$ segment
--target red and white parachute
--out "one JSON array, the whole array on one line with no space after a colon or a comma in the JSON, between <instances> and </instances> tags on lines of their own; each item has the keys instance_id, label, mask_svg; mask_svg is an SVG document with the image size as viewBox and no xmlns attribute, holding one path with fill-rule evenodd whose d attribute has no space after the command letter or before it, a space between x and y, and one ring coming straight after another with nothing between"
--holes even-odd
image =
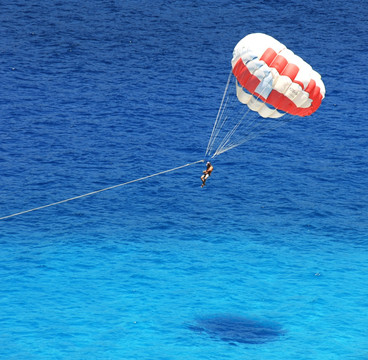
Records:
<instances>
[{"instance_id":1,"label":"red and white parachute","mask_svg":"<svg viewBox=\"0 0 368 360\"><path fill-rule=\"evenodd\" d=\"M216 156L282 124L290 120L290 116L280 119L287 114L304 117L312 114L318 109L325 94L325 88L319 73L313 70L311 66L278 41L270 36L260 33L255 33L246 36L235 46L232 61L232 69L207 149L206 155ZM255 119L248 120L248 110L256 111L260 115ZM229 86L232 81L235 86ZM232 92L237 96L231 96Z\"/></svg>"}]
</instances>

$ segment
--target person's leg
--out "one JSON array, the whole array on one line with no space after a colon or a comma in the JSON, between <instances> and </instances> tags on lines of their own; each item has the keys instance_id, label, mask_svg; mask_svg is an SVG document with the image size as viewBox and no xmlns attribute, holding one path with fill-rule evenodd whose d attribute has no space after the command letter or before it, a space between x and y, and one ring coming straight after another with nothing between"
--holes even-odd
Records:
<instances>
[{"instance_id":1,"label":"person's leg","mask_svg":"<svg viewBox=\"0 0 368 360\"><path fill-rule=\"evenodd\" d=\"M208 177L207 173L206 175L205 173L204 176L203 174L201 178L202 180L202 186L200 187L204 187L207 179Z\"/></svg>"}]
</instances>

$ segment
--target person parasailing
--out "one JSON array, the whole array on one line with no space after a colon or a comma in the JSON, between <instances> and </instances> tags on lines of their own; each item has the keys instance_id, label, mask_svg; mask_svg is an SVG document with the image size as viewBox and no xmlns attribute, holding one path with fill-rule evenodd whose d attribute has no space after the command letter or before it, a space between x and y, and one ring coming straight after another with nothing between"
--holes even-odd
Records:
<instances>
[{"instance_id":1,"label":"person parasailing","mask_svg":"<svg viewBox=\"0 0 368 360\"><path fill-rule=\"evenodd\" d=\"M206 181L209 177L214 169L212 164L209 162L207 162L206 165L207 169L203 171L203 175L201 177L202 183L201 187L203 188L205 185Z\"/></svg>"}]
</instances>

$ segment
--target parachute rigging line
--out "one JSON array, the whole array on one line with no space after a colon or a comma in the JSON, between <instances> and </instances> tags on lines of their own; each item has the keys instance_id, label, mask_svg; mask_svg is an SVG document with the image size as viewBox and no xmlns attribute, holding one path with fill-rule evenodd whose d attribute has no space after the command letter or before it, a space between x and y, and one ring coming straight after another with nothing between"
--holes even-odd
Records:
<instances>
[{"instance_id":1,"label":"parachute rigging line","mask_svg":"<svg viewBox=\"0 0 368 360\"><path fill-rule=\"evenodd\" d=\"M224 106L224 101L228 91L228 89L232 75L232 71L230 71L221 102L217 115L212 131L207 147L205 154L205 158L212 150L213 144L222 126L222 125L217 126L220 119L223 121L226 119L223 114L225 109L226 109L226 103Z\"/></svg>"},{"instance_id":2,"label":"parachute rigging line","mask_svg":"<svg viewBox=\"0 0 368 360\"><path fill-rule=\"evenodd\" d=\"M187 167L191 166L198 163L204 162L204 160L199 160L197 161L180 166L167 170L156 173L136 179L112 186L107 187L99 190L94 191L81 195L73 197L52 203L34 208L9 215L1 217L0 216L0 220L4 220L13 217L27 213L43 209L49 207L68 202L74 200L89 196L105 191L124 186L133 183L137 182L156 176L171 172Z\"/></svg>"},{"instance_id":3,"label":"parachute rigging line","mask_svg":"<svg viewBox=\"0 0 368 360\"><path fill-rule=\"evenodd\" d=\"M233 75L231 70L225 88L224 93L206 150L205 157L212 155L213 158L246 142L256 138L287 123L291 120L286 117L275 119L263 118L256 113L252 112L250 108L245 106L238 101L237 96L233 91L236 87L237 81L235 78L233 86L230 86ZM253 96L256 102L262 97L262 92L257 97Z\"/></svg>"}]
</instances>

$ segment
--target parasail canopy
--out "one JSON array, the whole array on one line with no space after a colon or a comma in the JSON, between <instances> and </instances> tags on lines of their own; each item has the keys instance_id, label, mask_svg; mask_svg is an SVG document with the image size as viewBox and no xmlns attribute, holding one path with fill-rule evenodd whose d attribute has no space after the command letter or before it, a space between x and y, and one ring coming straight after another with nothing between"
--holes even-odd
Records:
<instances>
[{"instance_id":1,"label":"parasail canopy","mask_svg":"<svg viewBox=\"0 0 368 360\"><path fill-rule=\"evenodd\" d=\"M277 40L267 34L255 33L246 36L235 46L231 63L232 68L207 149L206 154L216 156L285 123L295 116L305 117L315 112L319 107L325 95L325 87L318 72L312 69L310 65ZM260 116L256 119L249 120L248 111L257 112ZM229 86L233 80L235 87ZM292 115L283 117L287 114Z\"/></svg>"},{"instance_id":2,"label":"parasail canopy","mask_svg":"<svg viewBox=\"0 0 368 360\"><path fill-rule=\"evenodd\" d=\"M279 117L287 113L299 116L307 116L316 111L325 95L325 88L320 75L311 66L281 43L267 34L255 33L244 37L234 48L232 63L232 71L237 80L237 96L239 100L253 110L258 112L263 117Z\"/></svg>"}]
</instances>

